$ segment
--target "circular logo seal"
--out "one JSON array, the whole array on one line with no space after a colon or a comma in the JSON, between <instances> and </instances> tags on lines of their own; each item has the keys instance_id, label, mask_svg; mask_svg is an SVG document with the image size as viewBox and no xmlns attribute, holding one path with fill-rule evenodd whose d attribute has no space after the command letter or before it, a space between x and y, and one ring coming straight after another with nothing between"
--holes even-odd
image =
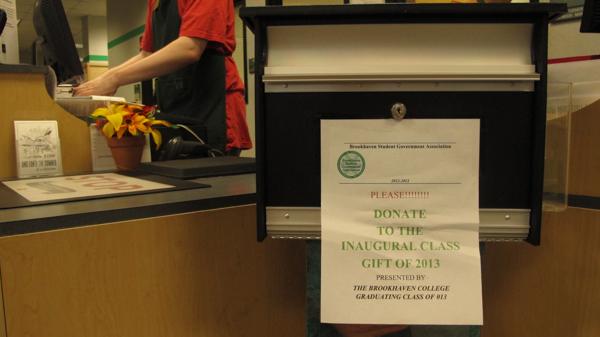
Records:
<instances>
[{"instance_id":1,"label":"circular logo seal","mask_svg":"<svg viewBox=\"0 0 600 337\"><path fill-rule=\"evenodd\" d=\"M337 168L341 175L347 178L351 179L359 177L363 173L365 169L365 161L361 154L355 151L347 151L342 153L337 162Z\"/></svg>"}]
</instances>

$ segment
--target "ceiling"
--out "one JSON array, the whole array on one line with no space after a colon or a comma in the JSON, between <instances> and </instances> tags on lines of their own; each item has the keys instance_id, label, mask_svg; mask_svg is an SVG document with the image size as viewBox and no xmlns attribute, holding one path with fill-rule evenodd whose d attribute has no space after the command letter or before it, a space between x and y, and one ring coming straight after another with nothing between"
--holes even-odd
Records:
<instances>
[{"instance_id":1,"label":"ceiling","mask_svg":"<svg viewBox=\"0 0 600 337\"><path fill-rule=\"evenodd\" d=\"M76 44L82 44L82 17L87 16L106 16L106 0L62 0L63 6L67 15L67 18ZM17 16L20 20L18 27L19 39L19 46L21 53L21 62L29 62L29 59L24 59L23 55L30 55L30 51L32 44L36 37L35 31L33 27L33 7L36 0L16 0L17 12Z\"/></svg>"}]
</instances>

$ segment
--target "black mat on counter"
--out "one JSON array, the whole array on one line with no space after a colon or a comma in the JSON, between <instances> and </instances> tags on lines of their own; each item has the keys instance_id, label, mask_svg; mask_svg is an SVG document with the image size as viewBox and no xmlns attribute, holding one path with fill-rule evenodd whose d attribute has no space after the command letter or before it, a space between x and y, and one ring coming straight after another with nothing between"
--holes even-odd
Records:
<instances>
[{"instance_id":1,"label":"black mat on counter","mask_svg":"<svg viewBox=\"0 0 600 337\"><path fill-rule=\"evenodd\" d=\"M218 176L248 173L255 173L256 164L254 158L223 156L225 157L217 157L185 159L165 161L161 161L141 164L140 170L151 173L182 179L187 179L205 177Z\"/></svg>"},{"instance_id":2,"label":"black mat on counter","mask_svg":"<svg viewBox=\"0 0 600 337\"><path fill-rule=\"evenodd\" d=\"M0 209L5 209L23 207L78 201L136 195L149 194L160 192L166 192L211 187L209 185L183 180L170 178L153 174L136 172L113 172L116 174L152 182L170 185L173 187L160 188L149 190L142 190L126 192L117 192L108 194L72 197L67 197L59 199L40 201L30 201L3 183L0 183ZM45 177L43 178L28 178L19 180L30 180L37 184L42 184L58 177ZM107 173L91 173L89 174L79 174L71 176L64 176L66 177L89 176L89 177L101 175ZM3 182L14 181L17 179L1 181Z\"/></svg>"}]
</instances>

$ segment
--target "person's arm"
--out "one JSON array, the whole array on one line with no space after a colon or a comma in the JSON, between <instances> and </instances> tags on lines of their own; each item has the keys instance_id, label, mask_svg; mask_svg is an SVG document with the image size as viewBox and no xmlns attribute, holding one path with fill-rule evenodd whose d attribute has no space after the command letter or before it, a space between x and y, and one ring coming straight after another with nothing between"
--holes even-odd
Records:
<instances>
[{"instance_id":1,"label":"person's arm","mask_svg":"<svg viewBox=\"0 0 600 337\"><path fill-rule=\"evenodd\" d=\"M152 53L142 50L139 53L121 64L115 67L110 69L99 76L93 80L83 83L78 86L74 88L74 96L97 95L105 95L112 96L118 87L112 92L109 92L98 87L107 81L111 81L111 78L113 78L115 72L117 72L136 63L146 57L152 54ZM107 92L100 92L105 91Z\"/></svg>"},{"instance_id":2,"label":"person's arm","mask_svg":"<svg viewBox=\"0 0 600 337\"><path fill-rule=\"evenodd\" d=\"M118 66L110 69L99 76L96 79L100 81L104 81L105 79L103 78L111 76L112 73L120 70L133 64L153 53L142 50L142 51L135 56Z\"/></svg>"},{"instance_id":3,"label":"person's arm","mask_svg":"<svg viewBox=\"0 0 600 337\"><path fill-rule=\"evenodd\" d=\"M118 71L135 63L152 54L152 53L147 51L141 50L137 55L129 59L125 62L115 67L108 70L107 73L114 72Z\"/></svg>"},{"instance_id":4,"label":"person's arm","mask_svg":"<svg viewBox=\"0 0 600 337\"><path fill-rule=\"evenodd\" d=\"M93 95L112 95L120 86L145 80L164 75L173 72L199 60L207 45L207 41L202 39L181 36L161 49L144 57L139 54L124 64L109 71L99 78L82 84L74 89L76 95L84 96Z\"/></svg>"}]
</instances>

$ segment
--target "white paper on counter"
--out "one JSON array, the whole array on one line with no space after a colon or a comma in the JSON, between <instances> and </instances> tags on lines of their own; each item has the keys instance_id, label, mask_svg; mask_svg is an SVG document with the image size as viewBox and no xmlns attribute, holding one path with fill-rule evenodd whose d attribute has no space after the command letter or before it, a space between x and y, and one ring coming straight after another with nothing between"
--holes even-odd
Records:
<instances>
[{"instance_id":1,"label":"white paper on counter","mask_svg":"<svg viewBox=\"0 0 600 337\"><path fill-rule=\"evenodd\" d=\"M31 179L24 179L12 181L7 181L1 182L5 185L21 195L23 197L32 202L46 201L75 198L145 191L170 188L175 186L150 181L113 173L104 173L100 174L94 174Z\"/></svg>"}]
</instances>

